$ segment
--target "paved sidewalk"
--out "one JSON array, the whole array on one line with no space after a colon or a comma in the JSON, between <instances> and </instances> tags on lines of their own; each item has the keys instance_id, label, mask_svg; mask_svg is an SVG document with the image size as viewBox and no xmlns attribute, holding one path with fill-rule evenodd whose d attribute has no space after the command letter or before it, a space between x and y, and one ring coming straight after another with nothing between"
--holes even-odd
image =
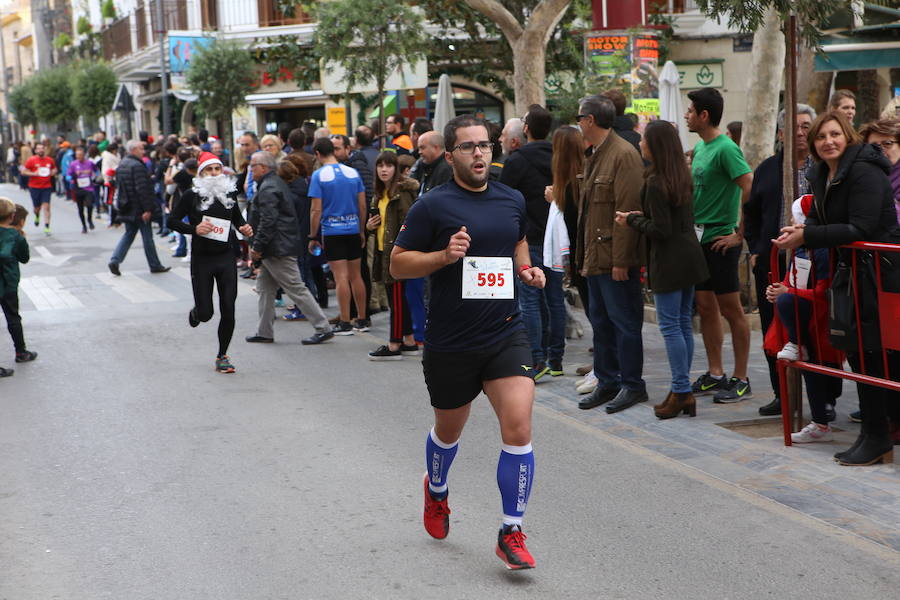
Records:
<instances>
[{"instance_id":1,"label":"paved sidewalk","mask_svg":"<svg viewBox=\"0 0 900 600\"><path fill-rule=\"evenodd\" d=\"M655 418L651 406L663 400L669 389L669 370L662 338L656 324L644 323L645 371L650 401L614 415L606 414L602 406L586 412L577 408L578 395L574 390L575 366L591 362L588 339L569 340L565 364L566 376L540 382L537 387L537 403L631 443L845 530L900 551L900 469L895 464L869 467L842 467L832 460L833 454L850 446L858 435L859 425L849 421L848 414L859 407L854 383L844 382L842 397L838 400L835 441L784 447L780 417L761 418L756 410L773 399L765 361L760 350L761 340L759 332L753 334L750 375L754 396L740 403L725 405L714 404L711 396L698 398L697 417L681 417L662 421ZM706 370L702 340L697 334L693 374L697 376ZM737 422L751 423L754 437L720 426ZM732 363L730 340L727 335L724 353L726 368ZM591 328L585 327L587 337Z\"/></svg>"}]
</instances>

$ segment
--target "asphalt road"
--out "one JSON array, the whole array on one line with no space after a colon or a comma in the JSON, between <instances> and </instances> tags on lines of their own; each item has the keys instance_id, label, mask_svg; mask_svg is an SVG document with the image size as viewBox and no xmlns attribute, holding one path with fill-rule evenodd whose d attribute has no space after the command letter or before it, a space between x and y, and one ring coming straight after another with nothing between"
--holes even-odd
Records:
<instances>
[{"instance_id":1,"label":"asphalt road","mask_svg":"<svg viewBox=\"0 0 900 600\"><path fill-rule=\"evenodd\" d=\"M888 598L897 596L900 560L897 553L613 436L544 406L535 407L536 480L524 527L539 567L529 572L508 572L492 553L501 509L494 477L499 445L497 422L483 396L476 403L450 476L451 534L445 541L430 540L421 524L424 440L432 421L418 360L376 364L365 359L386 330L385 315L375 315L375 330L310 348L298 342L312 330L308 324L278 322L275 345L247 345L242 338L255 332L256 304L248 285L239 294L236 336L230 354L239 372L225 376L213 372L216 319L192 331L186 321L192 299L181 261L164 257L178 272L149 275L138 241L123 265L124 277L114 282L104 275L106 262L120 232L102 227L83 237L72 205L56 199L53 237L28 229L36 262L23 268L29 293L22 293L27 340L40 357L0 383L0 600L225 599L614 598L730 599L747 598ZM4 184L0 191L20 202L28 197ZM0 364L10 367L12 346L6 341Z\"/></svg>"}]
</instances>

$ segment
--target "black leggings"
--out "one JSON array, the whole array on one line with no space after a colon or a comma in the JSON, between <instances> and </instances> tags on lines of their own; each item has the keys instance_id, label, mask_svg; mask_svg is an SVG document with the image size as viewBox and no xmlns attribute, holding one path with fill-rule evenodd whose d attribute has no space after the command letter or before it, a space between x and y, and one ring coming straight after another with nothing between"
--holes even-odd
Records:
<instances>
[{"instance_id":1,"label":"black leggings","mask_svg":"<svg viewBox=\"0 0 900 600\"><path fill-rule=\"evenodd\" d=\"M92 225L93 212L95 199L93 193L86 190L75 190L74 193L79 217L84 230L86 229L88 224ZM87 212L87 219L85 219L85 208Z\"/></svg>"},{"instance_id":2,"label":"black leggings","mask_svg":"<svg viewBox=\"0 0 900 600\"><path fill-rule=\"evenodd\" d=\"M195 304L194 315L201 322L208 322L214 314L213 299L213 283L218 288L219 299L220 321L218 331L219 347L218 356L226 356L235 326L235 305L237 293L237 271L234 259L230 251L214 255L192 255L191 264L191 277Z\"/></svg>"}]
</instances>

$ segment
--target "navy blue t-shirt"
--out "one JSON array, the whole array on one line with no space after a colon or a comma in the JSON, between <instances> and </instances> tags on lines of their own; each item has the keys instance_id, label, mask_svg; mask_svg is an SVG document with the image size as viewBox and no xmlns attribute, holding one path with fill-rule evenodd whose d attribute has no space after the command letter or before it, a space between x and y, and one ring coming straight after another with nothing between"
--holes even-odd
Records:
<instances>
[{"instance_id":1,"label":"navy blue t-shirt","mask_svg":"<svg viewBox=\"0 0 900 600\"><path fill-rule=\"evenodd\" d=\"M464 226L472 239L466 256L514 257L516 245L525 236L526 226L525 200L520 192L500 183L490 182L484 192L473 192L463 189L452 180L424 194L410 209L394 245L406 250L431 252L445 249L451 236ZM462 259L431 274L431 294L425 333L426 347L434 351L447 352L477 350L498 342L523 326L519 311L517 299L490 300L462 299Z\"/></svg>"}]
</instances>

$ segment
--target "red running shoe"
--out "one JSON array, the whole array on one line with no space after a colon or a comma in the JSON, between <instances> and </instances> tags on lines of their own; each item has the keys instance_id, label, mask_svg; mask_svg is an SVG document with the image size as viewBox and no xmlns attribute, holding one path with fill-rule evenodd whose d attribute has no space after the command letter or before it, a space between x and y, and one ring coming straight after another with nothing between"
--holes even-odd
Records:
<instances>
[{"instance_id":1,"label":"red running shoe","mask_svg":"<svg viewBox=\"0 0 900 600\"><path fill-rule=\"evenodd\" d=\"M500 529L498 536L498 542L495 551L496 555L504 562L508 569L515 570L535 568L535 561L526 547L524 542L526 537L518 526L508 525Z\"/></svg>"},{"instance_id":2,"label":"red running shoe","mask_svg":"<svg viewBox=\"0 0 900 600\"><path fill-rule=\"evenodd\" d=\"M432 497L429 488L429 480L427 472L424 477L424 525L427 532L433 537L437 539L442 539L446 538L449 532L449 516L451 512L449 508L446 495L443 500L437 500Z\"/></svg>"}]
</instances>

